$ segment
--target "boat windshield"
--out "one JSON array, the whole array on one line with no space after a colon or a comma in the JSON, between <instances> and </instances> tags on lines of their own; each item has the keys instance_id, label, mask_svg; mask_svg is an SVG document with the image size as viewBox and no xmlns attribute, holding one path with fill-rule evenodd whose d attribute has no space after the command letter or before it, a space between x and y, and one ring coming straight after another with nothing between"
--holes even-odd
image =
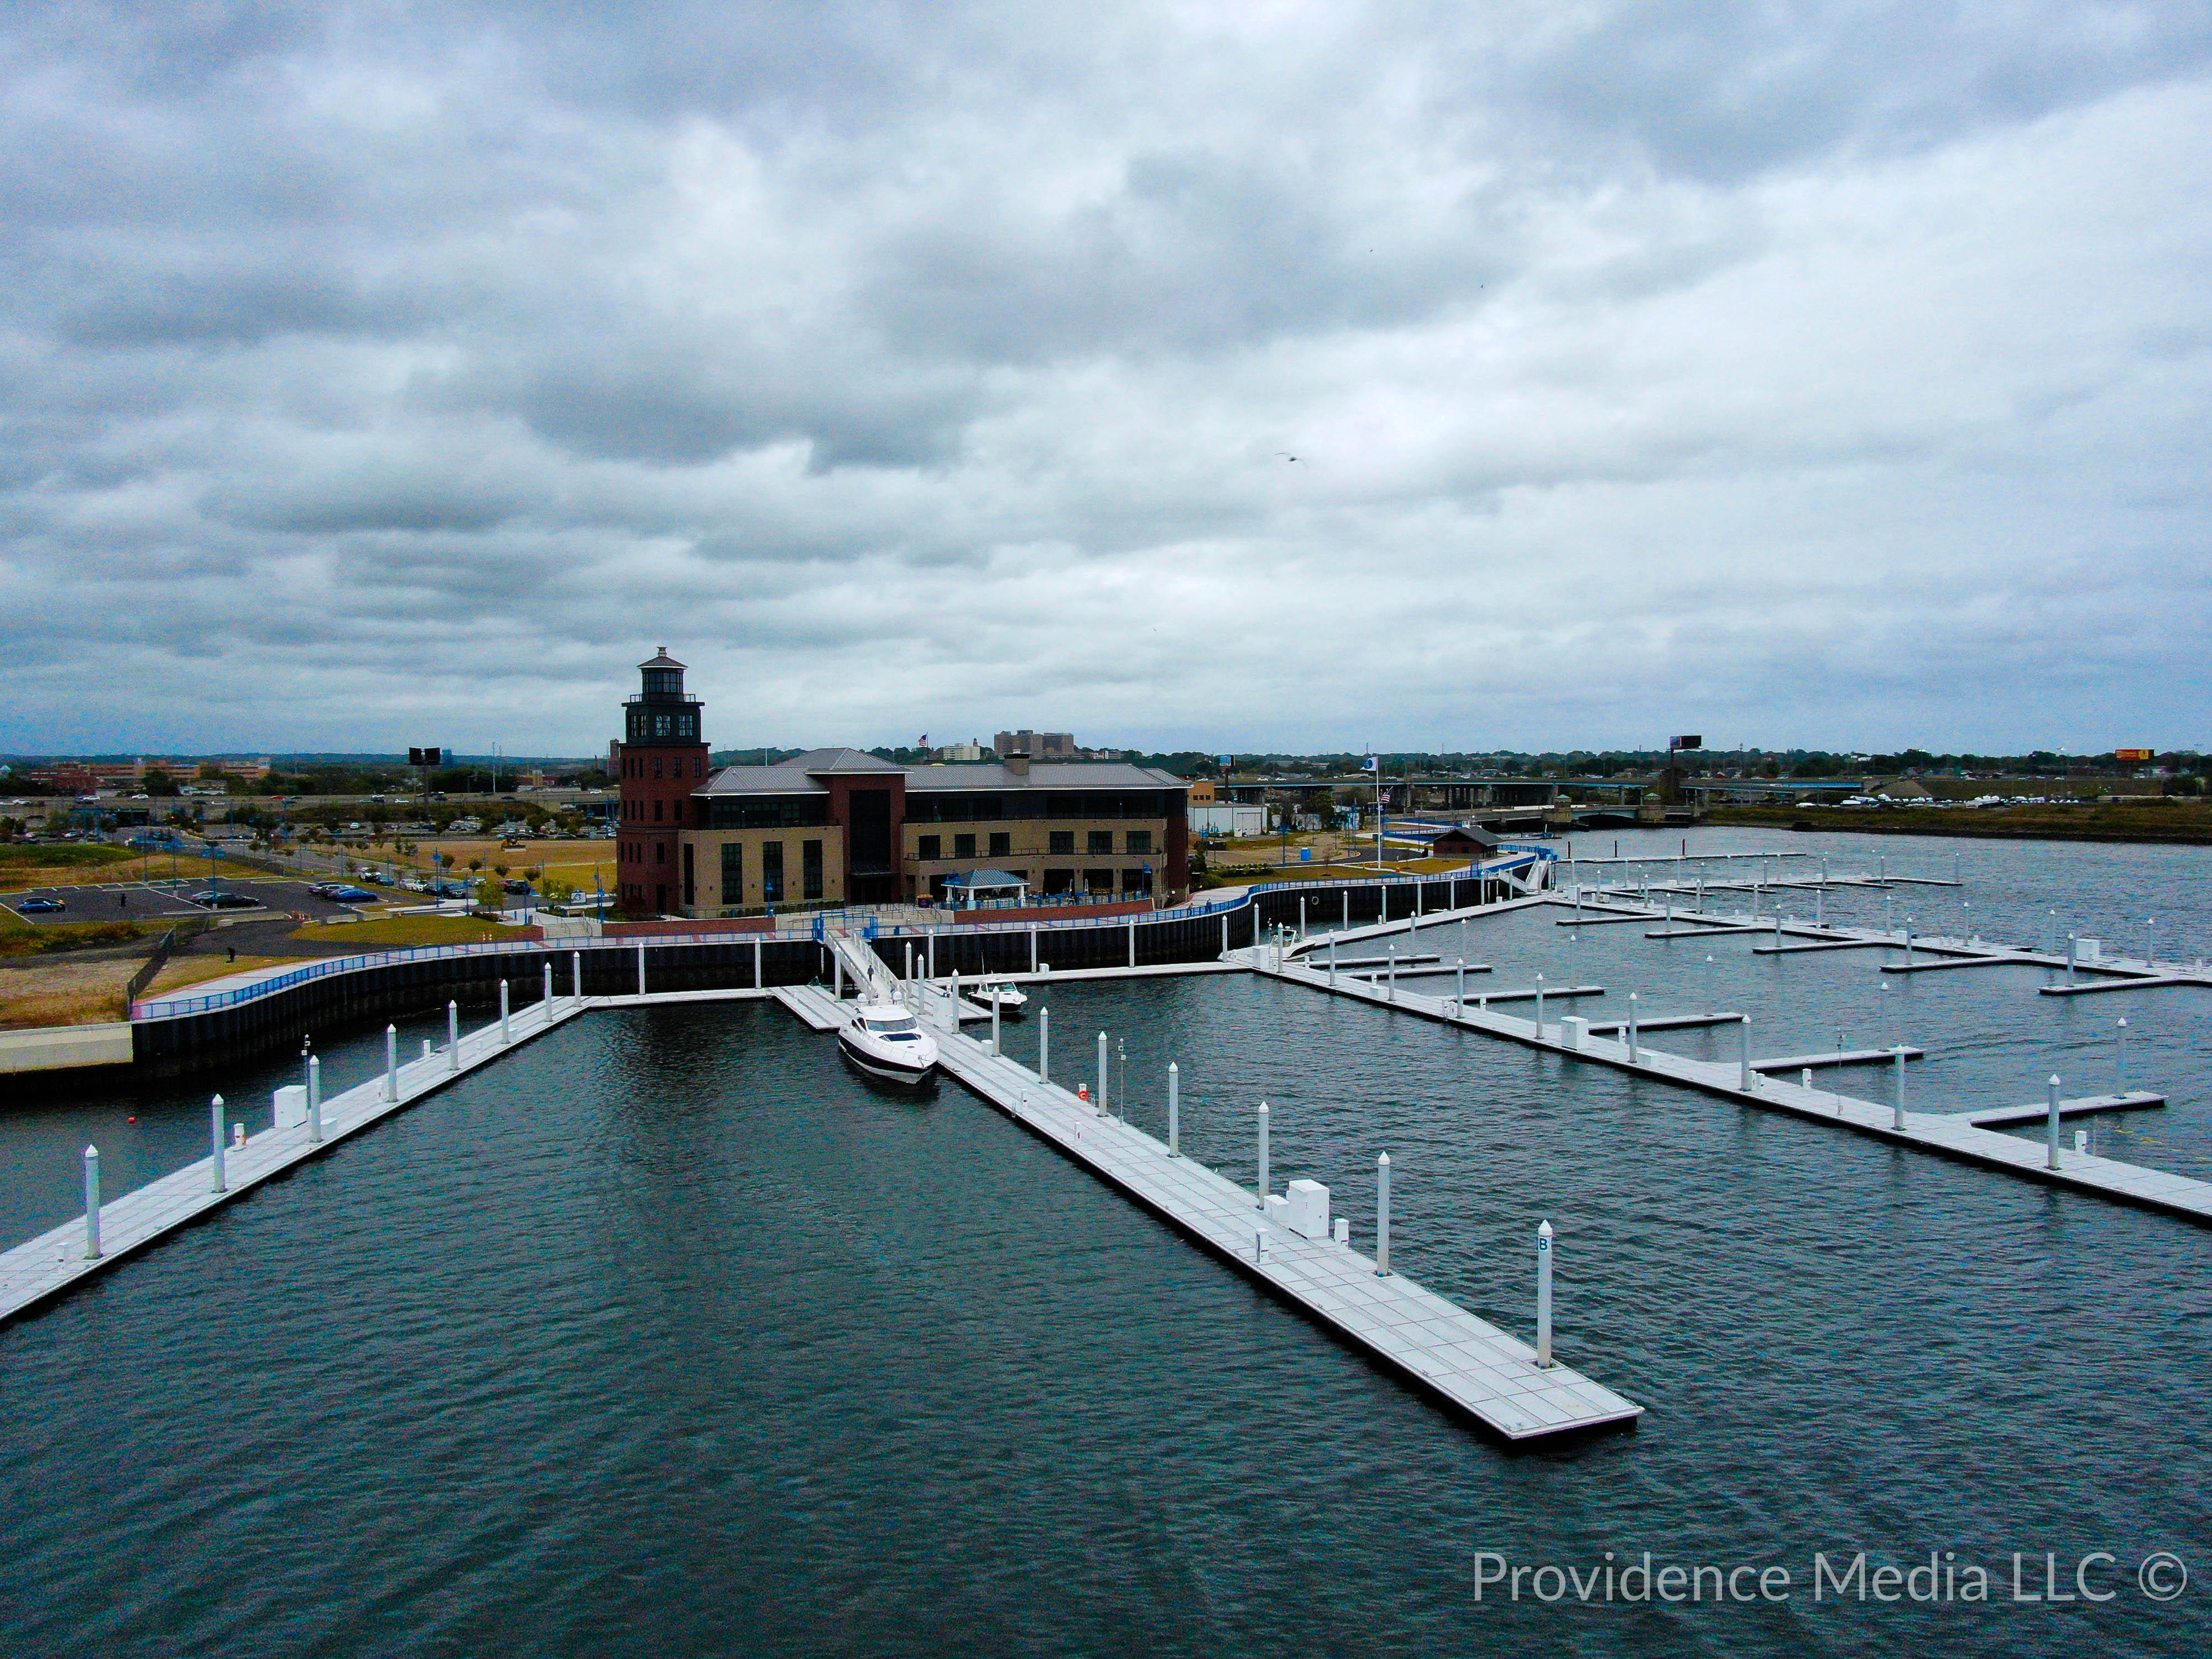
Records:
<instances>
[{"instance_id":1,"label":"boat windshield","mask_svg":"<svg viewBox=\"0 0 2212 1659\"><path fill-rule=\"evenodd\" d=\"M886 1033L916 1030L916 1023L909 1017L899 1016L891 1018L867 1017L866 1023L868 1030L873 1032Z\"/></svg>"}]
</instances>

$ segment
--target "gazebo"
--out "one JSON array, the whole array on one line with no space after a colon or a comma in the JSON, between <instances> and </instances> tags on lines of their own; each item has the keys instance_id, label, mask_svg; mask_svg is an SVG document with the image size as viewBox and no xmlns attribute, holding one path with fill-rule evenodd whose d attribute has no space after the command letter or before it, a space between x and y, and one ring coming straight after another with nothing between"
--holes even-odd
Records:
<instances>
[{"instance_id":1,"label":"gazebo","mask_svg":"<svg viewBox=\"0 0 2212 1659\"><path fill-rule=\"evenodd\" d=\"M1497 851L1502 843L1495 834L1478 827L1455 826L1436 837L1431 845L1431 856L1441 858L1467 858L1472 862Z\"/></svg>"},{"instance_id":2,"label":"gazebo","mask_svg":"<svg viewBox=\"0 0 2212 1659\"><path fill-rule=\"evenodd\" d=\"M987 901L1019 900L1029 886L1025 879L1003 869L980 869L947 876L945 884L945 902L953 908L973 908Z\"/></svg>"}]
</instances>

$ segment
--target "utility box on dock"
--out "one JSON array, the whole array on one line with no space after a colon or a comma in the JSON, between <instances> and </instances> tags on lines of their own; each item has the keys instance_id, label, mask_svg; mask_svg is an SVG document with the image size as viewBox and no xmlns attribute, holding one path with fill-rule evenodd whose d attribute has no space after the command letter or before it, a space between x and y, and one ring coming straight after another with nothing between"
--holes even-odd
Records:
<instances>
[{"instance_id":1,"label":"utility box on dock","mask_svg":"<svg viewBox=\"0 0 2212 1659\"><path fill-rule=\"evenodd\" d=\"M1326 1242L1330 1236L1329 1190L1324 1184L1302 1178L1290 1182L1286 1190L1286 1212L1283 1221L1289 1230L1308 1239Z\"/></svg>"},{"instance_id":2,"label":"utility box on dock","mask_svg":"<svg viewBox=\"0 0 2212 1659\"><path fill-rule=\"evenodd\" d=\"M1560 1021L1563 1046L1571 1050L1579 1050L1584 1048L1590 1023L1587 1017L1570 1016Z\"/></svg>"},{"instance_id":3,"label":"utility box on dock","mask_svg":"<svg viewBox=\"0 0 2212 1659\"><path fill-rule=\"evenodd\" d=\"M2081 963L2097 963L2101 957L2101 939L2081 937L2075 939L2075 959Z\"/></svg>"},{"instance_id":4,"label":"utility box on dock","mask_svg":"<svg viewBox=\"0 0 2212 1659\"><path fill-rule=\"evenodd\" d=\"M273 1092L275 1127L280 1129L298 1127L306 1123L307 1117L307 1092L305 1085L294 1085L280 1087Z\"/></svg>"}]
</instances>

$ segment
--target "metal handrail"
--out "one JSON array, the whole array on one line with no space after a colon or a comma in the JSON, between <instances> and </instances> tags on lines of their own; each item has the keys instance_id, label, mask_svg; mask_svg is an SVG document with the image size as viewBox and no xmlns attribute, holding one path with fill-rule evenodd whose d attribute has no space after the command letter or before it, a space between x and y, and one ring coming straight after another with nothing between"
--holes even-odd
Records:
<instances>
[{"instance_id":1,"label":"metal handrail","mask_svg":"<svg viewBox=\"0 0 2212 1659\"><path fill-rule=\"evenodd\" d=\"M817 915L808 914L801 927L512 941L414 947L325 959L271 978L199 997L154 999L131 1004L132 1020L173 1018L231 1008L331 975L426 961L653 946L744 944L747 942L820 942ZM872 937L923 937L944 933L1001 933L1124 927L1207 919L1249 904L1260 893L1294 889L1304 891L1480 878L1534 861L1525 858L1478 867L1470 873L1423 875L1395 872L1373 878L1268 883L1251 885L1234 896L1197 906L1145 913L978 924L895 923L875 930Z\"/></svg>"}]
</instances>

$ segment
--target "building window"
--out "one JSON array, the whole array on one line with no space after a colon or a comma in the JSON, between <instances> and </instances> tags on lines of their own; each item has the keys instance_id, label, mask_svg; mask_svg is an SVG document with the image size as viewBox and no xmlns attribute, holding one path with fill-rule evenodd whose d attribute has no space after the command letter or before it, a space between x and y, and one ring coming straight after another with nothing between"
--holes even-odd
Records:
<instances>
[{"instance_id":1,"label":"building window","mask_svg":"<svg viewBox=\"0 0 2212 1659\"><path fill-rule=\"evenodd\" d=\"M810 902L823 898L823 842L818 839L802 842L802 868L803 897Z\"/></svg>"},{"instance_id":2,"label":"building window","mask_svg":"<svg viewBox=\"0 0 2212 1659\"><path fill-rule=\"evenodd\" d=\"M991 832L988 837L988 855L994 858L1003 857L1011 854L1011 834L1007 832Z\"/></svg>"},{"instance_id":3,"label":"building window","mask_svg":"<svg viewBox=\"0 0 2212 1659\"><path fill-rule=\"evenodd\" d=\"M659 864L665 864L667 848L665 842L658 842L654 845L655 855L654 863Z\"/></svg>"},{"instance_id":4,"label":"building window","mask_svg":"<svg viewBox=\"0 0 2212 1659\"><path fill-rule=\"evenodd\" d=\"M976 838L973 833L963 833L953 836L953 856L957 859L974 859L976 855Z\"/></svg>"},{"instance_id":5,"label":"building window","mask_svg":"<svg viewBox=\"0 0 2212 1659\"><path fill-rule=\"evenodd\" d=\"M1073 890L1076 872L1071 868L1048 868L1044 872L1044 891L1048 894L1061 894Z\"/></svg>"},{"instance_id":6,"label":"building window","mask_svg":"<svg viewBox=\"0 0 2212 1659\"><path fill-rule=\"evenodd\" d=\"M660 779L663 775L664 757L657 756L653 758L653 775L655 779Z\"/></svg>"},{"instance_id":7,"label":"building window","mask_svg":"<svg viewBox=\"0 0 2212 1659\"><path fill-rule=\"evenodd\" d=\"M741 905L744 902L744 848L742 842L731 842L722 843L720 849L720 902L725 905Z\"/></svg>"},{"instance_id":8,"label":"building window","mask_svg":"<svg viewBox=\"0 0 2212 1659\"><path fill-rule=\"evenodd\" d=\"M1111 854L1114 850L1114 832L1110 830L1094 830L1087 832L1087 852L1093 854Z\"/></svg>"},{"instance_id":9,"label":"building window","mask_svg":"<svg viewBox=\"0 0 2212 1659\"><path fill-rule=\"evenodd\" d=\"M1126 832L1126 851L1133 854L1148 854L1153 852L1152 834L1150 830L1132 830Z\"/></svg>"},{"instance_id":10,"label":"building window","mask_svg":"<svg viewBox=\"0 0 2212 1659\"><path fill-rule=\"evenodd\" d=\"M921 860L930 860L939 859L942 855L942 836L935 835L918 836L917 846L917 855Z\"/></svg>"},{"instance_id":11,"label":"building window","mask_svg":"<svg viewBox=\"0 0 2212 1659\"><path fill-rule=\"evenodd\" d=\"M1152 887L1152 878L1150 871L1140 869L1130 869L1121 872L1121 887L1125 895L1136 896L1150 894Z\"/></svg>"},{"instance_id":12,"label":"building window","mask_svg":"<svg viewBox=\"0 0 2212 1659\"><path fill-rule=\"evenodd\" d=\"M1073 854L1075 850L1074 842L1075 831L1055 830L1048 832L1049 839L1048 851L1054 854Z\"/></svg>"},{"instance_id":13,"label":"building window","mask_svg":"<svg viewBox=\"0 0 2212 1659\"><path fill-rule=\"evenodd\" d=\"M682 888L684 905L688 908L696 905L695 844L687 841L682 847Z\"/></svg>"},{"instance_id":14,"label":"building window","mask_svg":"<svg viewBox=\"0 0 2212 1659\"><path fill-rule=\"evenodd\" d=\"M1083 873L1085 889L1089 892L1111 894L1115 888L1114 871L1110 869L1085 869Z\"/></svg>"},{"instance_id":15,"label":"building window","mask_svg":"<svg viewBox=\"0 0 2212 1659\"><path fill-rule=\"evenodd\" d=\"M763 891L763 902L771 903L782 902L784 874L783 842L769 842L763 844L761 851Z\"/></svg>"},{"instance_id":16,"label":"building window","mask_svg":"<svg viewBox=\"0 0 2212 1659\"><path fill-rule=\"evenodd\" d=\"M663 821L664 804L662 800L656 799L653 802L653 820L657 823ZM1110 831L1108 837L1110 849Z\"/></svg>"}]
</instances>

